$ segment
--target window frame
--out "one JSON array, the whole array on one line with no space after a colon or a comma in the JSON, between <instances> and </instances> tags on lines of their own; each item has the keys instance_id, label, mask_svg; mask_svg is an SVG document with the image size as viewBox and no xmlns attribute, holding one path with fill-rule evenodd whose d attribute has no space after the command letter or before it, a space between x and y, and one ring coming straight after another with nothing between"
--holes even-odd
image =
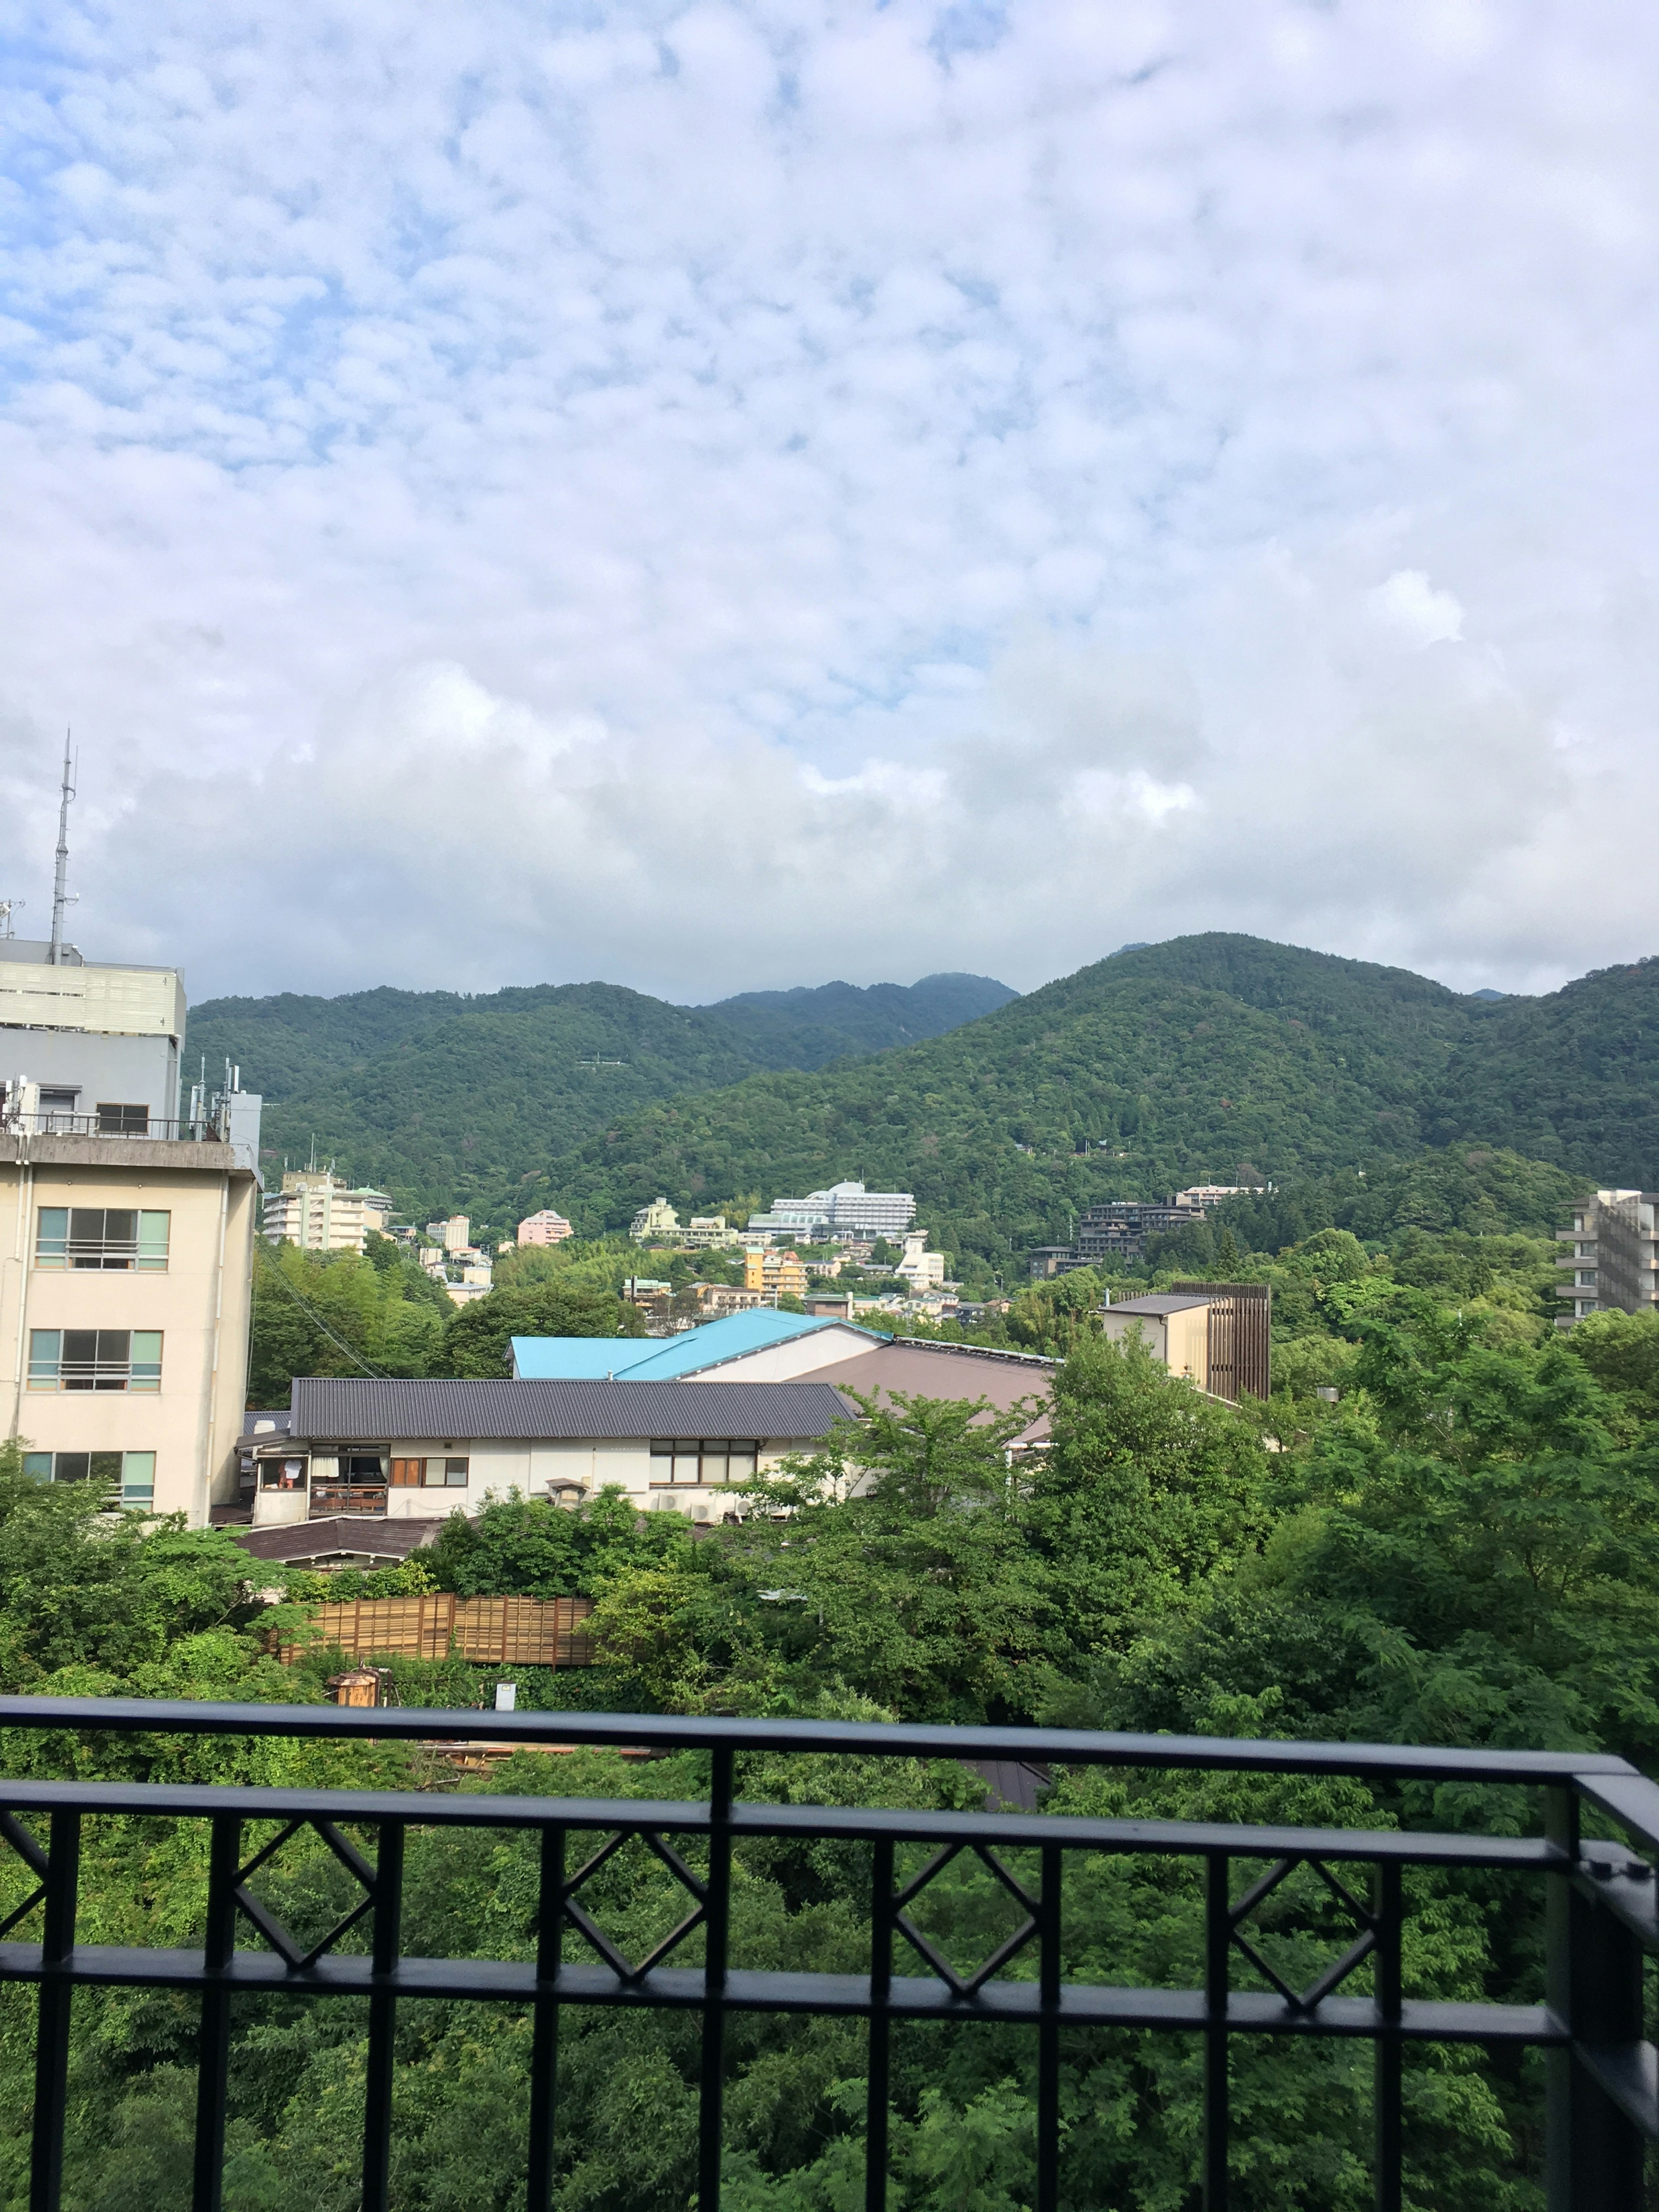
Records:
<instances>
[{"instance_id":1,"label":"window frame","mask_svg":"<svg viewBox=\"0 0 1659 2212\"><path fill-rule=\"evenodd\" d=\"M470 1485L470 1455L439 1453L427 1456L422 1463L422 1487L465 1488Z\"/></svg>"},{"instance_id":2,"label":"window frame","mask_svg":"<svg viewBox=\"0 0 1659 2212\"><path fill-rule=\"evenodd\" d=\"M125 1508L153 1508L156 1455L154 1450L33 1451L23 1455L24 1475L38 1482L73 1481L104 1481L111 1486L116 1499ZM86 1468L59 1472L58 1462L87 1462ZM115 1468L95 1468L93 1462L114 1460Z\"/></svg>"},{"instance_id":3,"label":"window frame","mask_svg":"<svg viewBox=\"0 0 1659 2212\"><path fill-rule=\"evenodd\" d=\"M164 1332L157 1330L75 1329L31 1329L29 1336L27 1388L30 1392L156 1394L161 1388Z\"/></svg>"},{"instance_id":4,"label":"window frame","mask_svg":"<svg viewBox=\"0 0 1659 2212\"><path fill-rule=\"evenodd\" d=\"M171 1209L48 1206L38 1206L33 1267L42 1272L164 1273L169 1265ZM111 1216L132 1221L131 1236L111 1237L108 1226ZM90 1224L95 1217L100 1225L97 1235L90 1234Z\"/></svg>"},{"instance_id":5,"label":"window frame","mask_svg":"<svg viewBox=\"0 0 1659 2212\"><path fill-rule=\"evenodd\" d=\"M734 1455L749 1463L739 1469L737 1487L757 1476L763 1440L753 1438L653 1438L649 1449L653 1469L647 1486L653 1490L679 1491L732 1487L731 1462ZM683 1460L695 1465L695 1474L683 1476L679 1471ZM666 1461L670 1472L665 1480L654 1472L658 1464Z\"/></svg>"}]
</instances>

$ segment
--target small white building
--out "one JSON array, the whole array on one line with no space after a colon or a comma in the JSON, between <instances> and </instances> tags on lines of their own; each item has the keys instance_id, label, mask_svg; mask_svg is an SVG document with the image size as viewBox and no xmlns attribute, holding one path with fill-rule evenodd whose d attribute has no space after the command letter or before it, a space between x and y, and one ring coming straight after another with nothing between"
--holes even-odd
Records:
<instances>
[{"instance_id":1,"label":"small white building","mask_svg":"<svg viewBox=\"0 0 1659 2212\"><path fill-rule=\"evenodd\" d=\"M904 1235L902 1256L892 1271L916 1293L941 1286L945 1279L945 1255L927 1250L927 1231L914 1231Z\"/></svg>"},{"instance_id":2,"label":"small white building","mask_svg":"<svg viewBox=\"0 0 1659 2212\"><path fill-rule=\"evenodd\" d=\"M252 1416L244 1443L254 1485L253 1525L259 1528L339 1516L373 1520L446 1517L456 1509L476 1513L489 1498L511 1492L573 1504L612 1486L623 1488L641 1510L669 1509L706 1522L732 1510L732 1491L790 1452L812 1449L854 1405L830 1385L811 1382L296 1378L289 1414Z\"/></svg>"}]
</instances>

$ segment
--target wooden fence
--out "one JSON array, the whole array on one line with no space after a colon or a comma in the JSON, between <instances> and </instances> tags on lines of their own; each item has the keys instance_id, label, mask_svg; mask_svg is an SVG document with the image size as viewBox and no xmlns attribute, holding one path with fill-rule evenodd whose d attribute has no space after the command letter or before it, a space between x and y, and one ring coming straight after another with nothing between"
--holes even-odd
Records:
<instances>
[{"instance_id":1,"label":"wooden fence","mask_svg":"<svg viewBox=\"0 0 1659 2212\"><path fill-rule=\"evenodd\" d=\"M470 1662L501 1665L586 1666L595 1662L593 1639L579 1627L593 1610L593 1600L582 1596L544 1601L522 1597L459 1599L452 1593L430 1593L416 1596L322 1603L309 1608L309 1618L328 1643L355 1659L398 1656L441 1660L454 1651ZM282 1650L284 1660L296 1657L300 1647L289 1644Z\"/></svg>"}]
</instances>

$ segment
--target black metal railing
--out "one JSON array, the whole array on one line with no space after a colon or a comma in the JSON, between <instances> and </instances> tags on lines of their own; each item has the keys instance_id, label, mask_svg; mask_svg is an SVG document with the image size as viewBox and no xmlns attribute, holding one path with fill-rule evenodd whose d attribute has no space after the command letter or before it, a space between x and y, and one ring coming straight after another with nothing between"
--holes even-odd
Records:
<instances>
[{"instance_id":1,"label":"black metal railing","mask_svg":"<svg viewBox=\"0 0 1659 2212\"><path fill-rule=\"evenodd\" d=\"M0 1120L0 1133L28 1136L67 1136L125 1139L152 1141L222 1142L228 1140L228 1123L222 1111L216 1109L195 1119L155 1116L132 1110L119 1113L108 1109L87 1113L48 1108L31 1113L9 1108Z\"/></svg>"},{"instance_id":2,"label":"black metal railing","mask_svg":"<svg viewBox=\"0 0 1659 2212\"><path fill-rule=\"evenodd\" d=\"M193 2212L220 2207L234 1997L249 1992L368 2000L362 2206L386 2212L390 2193L394 2020L404 1997L508 2002L534 2014L526 2127L530 2212L547 2212L555 2181L557 2023L565 2005L671 2007L702 2015L696 2205L717 2212L720 2185L725 2021L731 2012L861 2017L869 2022L866 2205L885 2212L892 2024L902 2021L1001 2023L1036 2037L1036 2212L1060 2203L1060 2036L1068 2029L1113 2027L1196 2035L1206 2053L1200 2180L1206 2212L1225 2212L1229 2186L1229 2048L1233 2037L1272 2034L1367 2039L1375 2050L1375 2198L1384 2212L1401 2205L1401 2052L1409 2042L1542 2047L1547 2052L1547 2180L1549 2212L1636 2212L1643 2205L1645 2145L1659 2135L1659 2059L1644 2036L1643 1961L1659 1951L1654 1874L1640 1851L1659 1850L1659 1789L1613 1757L854 1723L0 1698L0 1727L137 1735L457 1740L701 1751L711 1762L708 1798L691 1802L36 1780L0 1781L0 1836L36 1878L0 1938L40 1914L38 1941L0 1941L0 1978L40 1985L30 2212L56 2212L61 2187L73 1991L91 1985L193 1990L201 1996ZM977 1811L917 1811L741 1802L744 1753L836 1754L1360 1778L1374 1784L1521 1785L1542 1794L1538 1834L1256 1826ZM1402 1873L1408 1869L1487 1869L1547 1884L1547 1981L1540 2005L1439 2002L1409 1995L1401 1972ZM728 1960L732 1844L745 1838L854 1841L870 1846L869 1972L850 1975L744 1971ZM1061 1970L1066 1868L1074 1854L1194 1858L1206 1869L1205 1986L1182 1990L1066 1981ZM409 1957L401 1948L403 1850L407 1832L447 1826L539 1836L539 1911L533 1960ZM101 1814L210 1822L210 1879L200 1950L84 1946L76 1941L82 1824ZM1354 1926L1354 1942L1310 1987L1291 1986L1248 1930L1252 1914L1295 1869L1311 1868ZM645 1957L626 1957L581 1902L589 1876L637 1837L686 1892L684 1917ZM1013 1900L1020 1924L975 1970L955 1966L912 1915L916 1899L947 1863L972 1853ZM291 1836L310 1827L358 1885L358 1902L320 1942L301 1945L247 1885ZM908 1881L896 1873L896 1850L921 1844L933 1854ZM704 1941L700 1966L668 1963L693 1930ZM1036 1851L1036 1881L1011 1872L1008 1854ZM1369 1960L1370 1992L1343 1996L1340 1986ZM1232 1987L1241 1957L1269 1986ZM1632 1842L1586 1839L1583 1815ZM372 1863L344 1832L376 1832ZM275 1822L277 1832L256 1847L245 1832ZM707 1869L699 1873L678 1846L690 1838ZM367 1949L338 1948L365 1921ZM1035 1954L1033 1978L1002 1972ZM592 1955L566 1959L570 1935ZM238 1944L244 1923L263 1948Z\"/></svg>"}]
</instances>

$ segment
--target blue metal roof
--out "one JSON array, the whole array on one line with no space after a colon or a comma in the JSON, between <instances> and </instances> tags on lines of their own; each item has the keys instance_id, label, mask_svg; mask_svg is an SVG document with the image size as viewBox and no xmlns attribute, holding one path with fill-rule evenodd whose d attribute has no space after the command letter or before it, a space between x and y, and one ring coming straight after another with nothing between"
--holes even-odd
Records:
<instances>
[{"instance_id":1,"label":"blue metal roof","mask_svg":"<svg viewBox=\"0 0 1659 2212\"><path fill-rule=\"evenodd\" d=\"M701 1372L714 1365L826 1328L849 1325L835 1316L805 1316L761 1307L730 1315L664 1340L514 1337L511 1341L514 1374L520 1379L627 1378L665 1379ZM878 1341L876 1332L860 1331Z\"/></svg>"}]
</instances>

